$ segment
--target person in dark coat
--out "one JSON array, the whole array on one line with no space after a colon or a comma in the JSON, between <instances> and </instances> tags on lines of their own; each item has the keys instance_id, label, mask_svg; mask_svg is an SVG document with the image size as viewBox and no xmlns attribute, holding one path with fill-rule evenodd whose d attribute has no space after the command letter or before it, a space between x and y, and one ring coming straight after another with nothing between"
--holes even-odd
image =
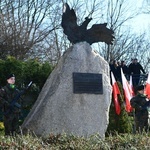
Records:
<instances>
[{"instance_id":1,"label":"person in dark coat","mask_svg":"<svg viewBox=\"0 0 150 150\"><path fill-rule=\"evenodd\" d=\"M143 74L146 74L142 66L137 60L136 58L132 60L134 61L129 65L129 71L131 76L132 74L133 86L135 87L139 84L140 76L141 72L143 72Z\"/></svg>"},{"instance_id":2,"label":"person in dark coat","mask_svg":"<svg viewBox=\"0 0 150 150\"><path fill-rule=\"evenodd\" d=\"M120 75L121 78L121 67L122 69L122 70L127 80L129 79L129 73L127 65L124 63L126 62L122 60L120 66L120 73L119 71ZM122 81L121 82L122 84Z\"/></svg>"},{"instance_id":3,"label":"person in dark coat","mask_svg":"<svg viewBox=\"0 0 150 150\"><path fill-rule=\"evenodd\" d=\"M20 110L21 112L19 103L16 103L12 108L11 104L14 98L19 94L19 90L16 88L15 83L15 78L14 74L10 74L7 78L7 84L3 87L0 89L0 104L3 110L2 109L3 113L3 118L5 130L5 135L12 135L16 134L19 130L19 120Z\"/></svg>"},{"instance_id":4,"label":"person in dark coat","mask_svg":"<svg viewBox=\"0 0 150 150\"><path fill-rule=\"evenodd\" d=\"M134 74L133 73L134 65L134 59L132 57L131 62L128 67L129 76L130 75Z\"/></svg>"},{"instance_id":5,"label":"person in dark coat","mask_svg":"<svg viewBox=\"0 0 150 150\"><path fill-rule=\"evenodd\" d=\"M144 87L145 86L141 85L139 86L138 86L136 90L137 90L137 92L136 96L131 99L130 102L131 106L135 109L135 123L136 131L140 132L145 131L147 132L149 127L148 126L148 109L150 106L150 100L148 100L146 96L144 94Z\"/></svg>"},{"instance_id":6,"label":"person in dark coat","mask_svg":"<svg viewBox=\"0 0 150 150\"><path fill-rule=\"evenodd\" d=\"M116 60L111 60L110 65L109 63L110 68L110 72L113 72L113 74L116 80L118 81L119 79L119 73L118 64Z\"/></svg>"},{"instance_id":7,"label":"person in dark coat","mask_svg":"<svg viewBox=\"0 0 150 150\"><path fill-rule=\"evenodd\" d=\"M123 71L123 72L127 78L127 75L128 77L129 71L127 65L126 66L125 61L121 61L121 67Z\"/></svg>"}]
</instances>

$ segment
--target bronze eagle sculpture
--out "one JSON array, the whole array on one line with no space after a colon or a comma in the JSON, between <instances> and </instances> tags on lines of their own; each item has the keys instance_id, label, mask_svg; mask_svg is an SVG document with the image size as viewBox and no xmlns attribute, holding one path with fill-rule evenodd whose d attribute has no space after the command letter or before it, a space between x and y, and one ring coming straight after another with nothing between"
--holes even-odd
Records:
<instances>
[{"instance_id":1,"label":"bronze eagle sculpture","mask_svg":"<svg viewBox=\"0 0 150 150\"><path fill-rule=\"evenodd\" d=\"M89 22L93 19L91 18L86 17L84 22L79 26L77 23L77 18L74 9L70 9L69 5L66 3L65 3L63 12L61 25L64 30L63 29L64 34L66 34L69 41L74 44L76 43L85 41L91 45L92 44L98 42L104 42L107 44L114 44L112 43L114 39L113 33L114 34L113 30L107 28L107 23L101 24L95 24L89 29L87 29Z\"/></svg>"}]
</instances>

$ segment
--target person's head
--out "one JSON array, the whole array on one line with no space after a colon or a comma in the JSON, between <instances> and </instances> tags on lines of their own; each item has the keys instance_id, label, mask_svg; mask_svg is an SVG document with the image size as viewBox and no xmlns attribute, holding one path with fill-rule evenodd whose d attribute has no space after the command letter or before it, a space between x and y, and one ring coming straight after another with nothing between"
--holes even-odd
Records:
<instances>
[{"instance_id":1,"label":"person's head","mask_svg":"<svg viewBox=\"0 0 150 150\"><path fill-rule=\"evenodd\" d=\"M12 84L12 85L15 84L15 75L13 74L9 74L7 77L7 83Z\"/></svg>"},{"instance_id":2,"label":"person's head","mask_svg":"<svg viewBox=\"0 0 150 150\"><path fill-rule=\"evenodd\" d=\"M134 63L134 59L132 57L131 59L131 63Z\"/></svg>"},{"instance_id":3,"label":"person's head","mask_svg":"<svg viewBox=\"0 0 150 150\"><path fill-rule=\"evenodd\" d=\"M110 60L110 64L112 65L114 60Z\"/></svg>"},{"instance_id":4,"label":"person's head","mask_svg":"<svg viewBox=\"0 0 150 150\"><path fill-rule=\"evenodd\" d=\"M121 62L119 61L117 61L117 65L120 66L121 64Z\"/></svg>"},{"instance_id":5,"label":"person's head","mask_svg":"<svg viewBox=\"0 0 150 150\"><path fill-rule=\"evenodd\" d=\"M122 60L121 63L122 66L125 65L125 61Z\"/></svg>"},{"instance_id":6,"label":"person's head","mask_svg":"<svg viewBox=\"0 0 150 150\"><path fill-rule=\"evenodd\" d=\"M138 61L136 57L134 60L134 63L137 63Z\"/></svg>"},{"instance_id":7,"label":"person's head","mask_svg":"<svg viewBox=\"0 0 150 150\"><path fill-rule=\"evenodd\" d=\"M144 85L139 85L136 89L138 93L143 94L144 94Z\"/></svg>"},{"instance_id":8,"label":"person's head","mask_svg":"<svg viewBox=\"0 0 150 150\"><path fill-rule=\"evenodd\" d=\"M115 60L113 60L113 64L114 66L118 66L117 61Z\"/></svg>"}]
</instances>

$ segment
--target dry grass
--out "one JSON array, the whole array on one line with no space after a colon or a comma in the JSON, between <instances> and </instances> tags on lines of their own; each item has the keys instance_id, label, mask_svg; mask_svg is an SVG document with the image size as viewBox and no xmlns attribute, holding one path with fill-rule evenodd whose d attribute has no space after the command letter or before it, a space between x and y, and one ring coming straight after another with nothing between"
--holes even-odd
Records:
<instances>
[{"instance_id":1,"label":"dry grass","mask_svg":"<svg viewBox=\"0 0 150 150\"><path fill-rule=\"evenodd\" d=\"M142 134L122 134L110 135L104 139L100 139L102 138L97 134L91 136L87 138L74 136L75 135L69 135L65 134L61 135L50 135L49 138L45 139L39 138L30 134L26 135L18 135L14 137L10 136L5 136L1 135L0 138L0 149L15 150L128 150L149 150L150 148L150 134L144 133Z\"/></svg>"}]
</instances>

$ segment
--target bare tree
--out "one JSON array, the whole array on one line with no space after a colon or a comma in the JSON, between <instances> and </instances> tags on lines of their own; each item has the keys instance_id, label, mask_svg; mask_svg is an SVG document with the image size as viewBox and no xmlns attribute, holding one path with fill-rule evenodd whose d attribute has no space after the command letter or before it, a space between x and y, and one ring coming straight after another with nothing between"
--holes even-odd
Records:
<instances>
[{"instance_id":1,"label":"bare tree","mask_svg":"<svg viewBox=\"0 0 150 150\"><path fill-rule=\"evenodd\" d=\"M143 53L143 57L141 57L142 59L141 60L143 64L145 69L148 71L150 71L150 45L149 41L150 35L150 31L148 30L145 31L146 34L145 43L142 43L141 46L143 48L143 52L141 53ZM150 1L148 0L143 0L143 4L141 8L141 12L148 16L150 15ZM149 26L150 28L150 23Z\"/></svg>"},{"instance_id":2,"label":"bare tree","mask_svg":"<svg viewBox=\"0 0 150 150\"><path fill-rule=\"evenodd\" d=\"M0 29L1 33L0 38L0 57L4 59L7 55L11 55L19 59L24 59L26 55L34 46L42 41L54 30L58 28L58 24L56 22L55 26L51 24L48 17L47 17L49 13L53 12L54 13L53 7L55 2L51 0L16 0L12 1L8 0L2 0L4 1L0 1Z\"/></svg>"},{"instance_id":3,"label":"bare tree","mask_svg":"<svg viewBox=\"0 0 150 150\"><path fill-rule=\"evenodd\" d=\"M150 14L150 1L148 0L143 0L143 7L142 11L147 14Z\"/></svg>"},{"instance_id":4,"label":"bare tree","mask_svg":"<svg viewBox=\"0 0 150 150\"><path fill-rule=\"evenodd\" d=\"M42 48L41 46L42 52L39 48L39 50L38 54L40 54L40 56L44 56L43 60L46 59L52 63L56 63L59 59L65 50L67 50L68 46L69 48L71 44L68 40L66 35L64 35L62 27L60 25L60 28L55 30L49 34L46 39L46 42L42 44ZM68 0L67 3L68 2L71 8L75 9L75 10L77 14L78 24L82 24L80 23L83 22L86 16L92 17L92 15L97 11L94 11L100 7L96 7L96 9L95 10L95 6L98 6L98 3L100 6L100 1L97 0L87 1L86 0L84 1L79 0L71 1ZM63 5L64 1L61 1L63 2L59 4L55 4L55 11L55 13L57 9L58 11L54 14L58 14L57 19L54 20L50 22L53 24L55 24L57 21L59 25L61 22L62 13ZM52 14L49 14L49 18L52 18L51 15ZM36 52L35 56L37 54ZM91 4L93 5L90 5Z\"/></svg>"},{"instance_id":5,"label":"bare tree","mask_svg":"<svg viewBox=\"0 0 150 150\"><path fill-rule=\"evenodd\" d=\"M129 26L128 28L125 27L125 23L129 20L133 18L136 14L137 13L132 13L128 14L125 12L128 12L131 8L130 4L129 6L128 3L129 2L122 0L108 0L107 7L107 22L111 29L113 29L115 34L115 38L114 45L105 47L104 52L104 58L108 61L112 59L119 59L125 57L126 54L129 53L130 53L130 48L133 42L132 43L133 38L132 40L133 35L131 34Z\"/></svg>"},{"instance_id":6,"label":"bare tree","mask_svg":"<svg viewBox=\"0 0 150 150\"><path fill-rule=\"evenodd\" d=\"M129 26L125 24L132 19L138 14L138 9L135 13L135 8L132 12L132 4L131 1L121 0L109 0L106 2L97 0L89 1L84 2L79 0L71 1L66 1L69 3L70 7L74 8L77 14L78 22L79 25L83 21L85 17L92 17L93 19L89 25L89 26L96 23L103 23L107 22L109 27L113 29L115 33L115 39L114 44L113 46L107 45L103 43L93 44L92 47L100 52L101 55L108 61L111 59L124 60L128 63L130 62L131 58L133 58L137 57L144 66L146 69L147 67L143 64L147 64L146 62L142 60L143 56L143 51L145 52L147 51L146 47L149 45L145 44L146 42L145 37L145 33L141 34L141 35L134 33L132 33L132 31ZM48 50L52 47L55 48L59 55L57 56L61 56L62 52L69 46L69 43L65 36L65 35L62 34L62 30L61 29L59 30L55 30L55 35L53 34L54 35L53 39L57 39L57 45L55 41L51 46L51 42L50 45L47 49L47 53L49 57L53 54ZM148 45L146 46L140 46L142 45ZM145 60L150 60L146 58ZM131 5L129 5L129 1L130 3ZM126 13L129 12L131 13Z\"/></svg>"},{"instance_id":7,"label":"bare tree","mask_svg":"<svg viewBox=\"0 0 150 150\"><path fill-rule=\"evenodd\" d=\"M118 60L124 60L127 62L125 63L130 63L131 58L137 58L147 71L149 67L149 63L148 50L149 52L148 45L149 45L146 39L146 36L148 36L144 33L139 34L135 33L132 32L132 29L130 29L130 26L127 26L126 23L131 20L138 14L138 10L134 13L135 12L132 13L131 6L129 5L129 1L119 0L108 0L104 10L104 11L108 12L107 13L108 14L103 16L103 20L105 20L107 19L108 26L114 30L115 34L115 40L113 45L107 45L103 43L98 43L98 45L93 45L94 49L98 49L99 53L105 58L105 60L109 61L113 59ZM126 14L128 13L125 13L130 11L131 13ZM105 14L107 14L106 13L102 13Z\"/></svg>"},{"instance_id":8,"label":"bare tree","mask_svg":"<svg viewBox=\"0 0 150 150\"><path fill-rule=\"evenodd\" d=\"M2 0L0 3L0 58L4 58L8 55L12 55L19 59L24 59L27 57L34 58L36 57L43 61L47 60L52 63L56 63L59 59L63 53L71 44L63 33L62 27L60 26L62 13L62 7L65 0L12 0L14 1L6 0ZM143 51L146 52L148 48L148 44L145 40L145 34L138 35L134 34L130 28L126 24L128 21L135 17L137 13L126 13L132 10L129 4L129 0L109 0L105 1L99 0L67 0L67 2L71 8L75 9L77 15L78 23L79 24L84 21L85 17L92 17L92 21L89 23L88 28L92 25L96 23L108 23L108 27L114 30L115 34L115 40L113 46L107 45L103 43L93 44L92 47L97 50L108 61L111 59L115 59L119 60L122 59L128 62L131 58L136 56L141 57ZM148 64L148 61L146 62L143 61L143 64ZM150 60L147 57L146 60Z\"/></svg>"}]
</instances>

